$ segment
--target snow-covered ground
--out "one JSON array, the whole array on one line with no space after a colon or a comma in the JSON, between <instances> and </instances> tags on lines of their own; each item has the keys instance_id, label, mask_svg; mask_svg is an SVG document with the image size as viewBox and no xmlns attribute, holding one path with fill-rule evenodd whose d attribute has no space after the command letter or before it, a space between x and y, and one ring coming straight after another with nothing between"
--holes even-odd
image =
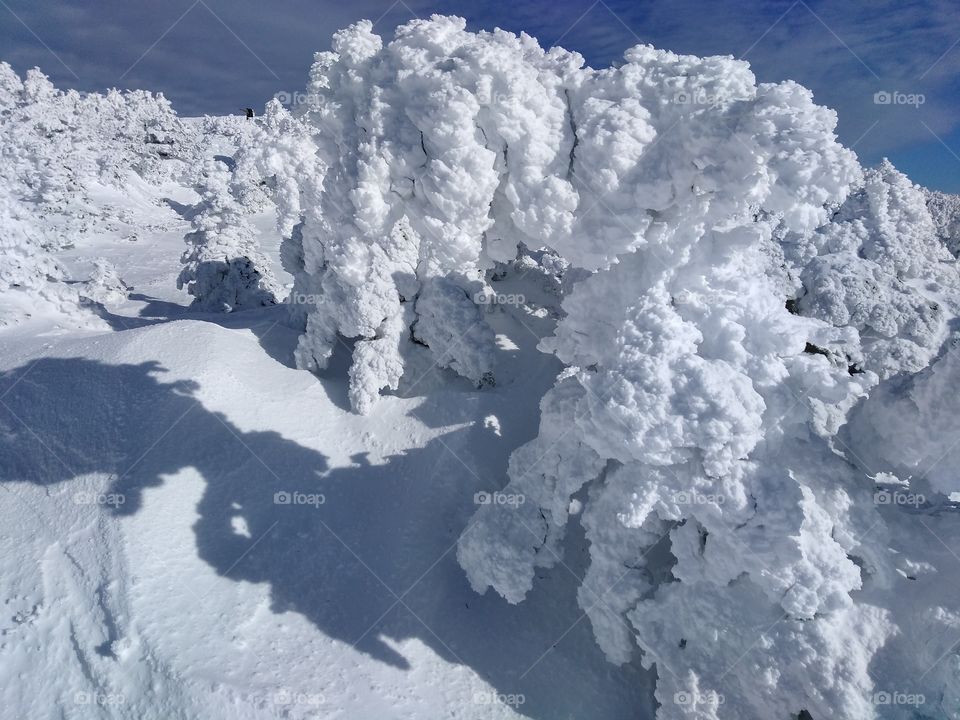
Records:
<instances>
[{"instance_id":1,"label":"snow-covered ground","mask_svg":"<svg viewBox=\"0 0 960 720\"><path fill-rule=\"evenodd\" d=\"M58 255L74 277L87 277L92 256L113 262L131 289L129 299L106 306L109 328L100 331L55 329L46 316L2 331L0 426L4 479L0 495L2 618L0 625L0 716L12 718L481 718L628 718L650 713L651 678L637 667L614 668L605 662L576 603L577 577L583 571L584 539L570 537L567 566L544 572L537 593L520 608L473 592L455 558L456 541L476 509L474 494L499 488L510 452L535 432L538 400L552 382L557 365L533 346L550 324L517 308L497 319L498 343L511 376L491 392L459 384L427 364L396 397L384 397L375 416L349 412L344 356L321 381L291 366L298 333L286 326L284 306L212 316L187 312L188 297L175 285L187 224L174 209L195 199L188 188L168 184L149 193L101 194L130 221ZM280 245L271 217L259 223L261 247L275 259Z\"/></svg>"}]
</instances>

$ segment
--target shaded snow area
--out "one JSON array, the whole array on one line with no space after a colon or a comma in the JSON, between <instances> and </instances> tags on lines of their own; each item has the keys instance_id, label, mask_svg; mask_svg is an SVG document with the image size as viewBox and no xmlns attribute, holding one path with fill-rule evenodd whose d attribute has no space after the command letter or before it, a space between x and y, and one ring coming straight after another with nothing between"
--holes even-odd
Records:
<instances>
[{"instance_id":1,"label":"shaded snow area","mask_svg":"<svg viewBox=\"0 0 960 720\"><path fill-rule=\"evenodd\" d=\"M288 109L273 100L259 118L179 118L162 95L59 92L37 69L22 77L0 66L0 719L450 718L780 720L960 718L960 227L958 198L920 189L888 162L867 169L835 137L836 116L796 83L758 84L746 63L723 57L697 58L637 45L614 68L590 69L579 55L505 32L469 33L462 19L435 16L380 38L366 21L342 30L309 70L303 104Z\"/></svg>"}]
</instances>

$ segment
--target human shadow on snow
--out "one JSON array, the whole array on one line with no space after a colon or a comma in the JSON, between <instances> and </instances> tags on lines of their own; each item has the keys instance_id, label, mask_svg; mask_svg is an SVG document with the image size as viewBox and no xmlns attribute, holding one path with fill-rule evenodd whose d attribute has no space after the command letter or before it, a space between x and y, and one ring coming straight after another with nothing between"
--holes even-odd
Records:
<instances>
[{"instance_id":1,"label":"human shadow on snow","mask_svg":"<svg viewBox=\"0 0 960 720\"><path fill-rule=\"evenodd\" d=\"M206 482L194 527L198 556L229 580L269 584L273 612L299 612L325 634L394 667L409 668L408 660L390 645L416 638L448 662L468 665L502 695L524 696L518 712L533 718L616 718L623 696L634 698L632 717L651 717L649 676L635 665L617 668L604 662L575 598L577 582L570 571L583 575L585 553L582 533L571 532L565 566L542 572L526 602L511 607L493 593L474 594L456 560L456 542L475 512L474 493L499 487L503 480L482 473L492 452L505 458L494 466L499 474L509 450L525 438L505 441L510 447L496 447L491 433L473 421L478 410L468 401L434 406L426 399L419 411L458 428L426 444L376 463L359 454L348 467L332 467L326 455L270 431L243 431L221 413L208 410L195 398L199 386L191 381L166 381L159 363L109 365L85 359L44 358L0 375L0 483L56 486L95 472L111 478L102 491L123 494L125 503L101 511L122 516L139 512L144 489L175 481L178 471L194 467ZM50 495L50 502L68 502L69 490ZM618 693L597 693L600 678L603 686L618 685ZM239 535L234 528L239 515L249 532ZM454 701L467 708L476 699L465 696ZM476 717L486 716L489 710L478 706Z\"/></svg>"}]
</instances>

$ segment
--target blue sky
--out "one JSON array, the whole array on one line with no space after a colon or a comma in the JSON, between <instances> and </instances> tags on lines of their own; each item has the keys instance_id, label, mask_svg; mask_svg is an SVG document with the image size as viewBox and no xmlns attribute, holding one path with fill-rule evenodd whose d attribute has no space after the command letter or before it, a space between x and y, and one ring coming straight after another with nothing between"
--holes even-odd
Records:
<instances>
[{"instance_id":1,"label":"blue sky","mask_svg":"<svg viewBox=\"0 0 960 720\"><path fill-rule=\"evenodd\" d=\"M0 56L20 72L37 65L59 86L90 90L118 87L163 91L181 114L230 113L248 105L259 108L276 93L302 90L314 51L328 49L333 31L362 17L376 21L375 30L388 37L399 23L435 12L465 16L471 29L503 28L536 36L544 46L559 44L582 53L592 66L604 66L619 58L627 47L642 42L684 53L733 55L749 61L760 81L796 80L812 89L818 101L839 111L841 139L870 166L886 156L919 183L960 194L960 7L955 0L771 0L752 2L738 0L497 0L482 3L463 0L334 1L328 0L57 0L0 0ZM890 103L875 103L875 93L887 93Z\"/></svg>"}]
</instances>

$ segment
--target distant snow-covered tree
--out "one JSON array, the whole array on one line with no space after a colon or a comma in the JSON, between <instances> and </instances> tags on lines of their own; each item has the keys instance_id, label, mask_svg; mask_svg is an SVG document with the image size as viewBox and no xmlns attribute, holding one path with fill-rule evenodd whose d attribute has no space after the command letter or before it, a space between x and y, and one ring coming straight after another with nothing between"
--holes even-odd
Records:
<instances>
[{"instance_id":1,"label":"distant snow-covered tree","mask_svg":"<svg viewBox=\"0 0 960 720\"><path fill-rule=\"evenodd\" d=\"M312 139L309 126L291 115L275 98L268 103L262 116L254 123L244 123L250 130L239 140L233 182L234 194L242 197L252 193L256 187L272 200L276 208L278 229L284 238L290 238L294 227L303 219L305 198L315 202L323 176L324 169L317 156L317 148Z\"/></svg>"},{"instance_id":2,"label":"distant snow-covered tree","mask_svg":"<svg viewBox=\"0 0 960 720\"><path fill-rule=\"evenodd\" d=\"M182 255L183 267L177 281L178 288L186 288L188 293L194 297L193 308L209 312L228 311L275 304L281 289L269 268L268 262L256 245L255 234L244 209L233 196L230 189L231 173L225 164L219 160L209 159L204 167L202 184L199 189L202 198L192 218L193 230L184 237L190 248Z\"/></svg>"},{"instance_id":3,"label":"distant snow-covered tree","mask_svg":"<svg viewBox=\"0 0 960 720\"><path fill-rule=\"evenodd\" d=\"M7 63L0 63L0 145L4 154L0 167L0 190L3 220L0 230L3 261L3 292L8 303L4 310L5 323L50 311L73 322L97 324L90 302L92 295L117 295L121 282L106 265L98 265L89 284L73 286L66 284L66 273L52 254L117 219L111 209L94 200L93 189L102 185L124 190L129 184L160 183L176 175L186 165L176 157L189 133L163 97L140 91L99 93L59 92L39 69L29 70L22 80ZM85 289L82 297L76 289Z\"/></svg>"},{"instance_id":4,"label":"distant snow-covered tree","mask_svg":"<svg viewBox=\"0 0 960 720\"><path fill-rule=\"evenodd\" d=\"M960 257L960 196L929 190L925 194L928 208L931 214L938 236L946 245L952 254L956 257Z\"/></svg>"},{"instance_id":5,"label":"distant snow-covered tree","mask_svg":"<svg viewBox=\"0 0 960 720\"><path fill-rule=\"evenodd\" d=\"M15 198L36 206L39 217L46 219L45 242L52 248L68 245L106 222L102 209L90 194L97 184L123 189L133 181L155 185L185 172L193 158L182 158L184 148L196 145L191 130L180 121L165 98L141 91L110 91L105 94L58 91L38 69L28 71L22 81L7 64L0 63L0 145L5 150L0 168L0 180Z\"/></svg>"}]
</instances>

